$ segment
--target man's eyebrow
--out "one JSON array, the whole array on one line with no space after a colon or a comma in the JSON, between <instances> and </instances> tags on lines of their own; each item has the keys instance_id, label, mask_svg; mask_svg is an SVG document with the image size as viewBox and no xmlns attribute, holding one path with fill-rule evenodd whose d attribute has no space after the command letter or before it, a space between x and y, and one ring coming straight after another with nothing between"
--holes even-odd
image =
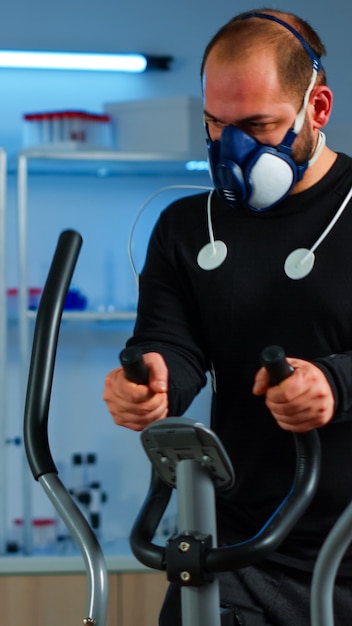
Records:
<instances>
[{"instance_id":1,"label":"man's eyebrow","mask_svg":"<svg viewBox=\"0 0 352 626\"><path fill-rule=\"evenodd\" d=\"M215 121L220 121L220 120L210 113L206 110L205 109L203 113L206 117L210 118Z\"/></svg>"},{"instance_id":2,"label":"man's eyebrow","mask_svg":"<svg viewBox=\"0 0 352 626\"><path fill-rule=\"evenodd\" d=\"M239 120L236 120L236 125L239 124L253 121L251 122L270 120L271 118L272 117L268 114L264 113L260 114L255 114ZM215 122L228 123L223 120L221 120L207 111L205 109L203 115L208 118Z\"/></svg>"}]
</instances>

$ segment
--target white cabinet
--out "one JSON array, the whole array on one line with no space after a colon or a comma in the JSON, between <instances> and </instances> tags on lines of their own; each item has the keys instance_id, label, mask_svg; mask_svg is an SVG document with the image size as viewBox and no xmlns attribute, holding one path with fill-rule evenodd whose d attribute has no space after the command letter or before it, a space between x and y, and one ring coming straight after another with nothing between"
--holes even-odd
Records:
<instances>
[{"instance_id":1,"label":"white cabinet","mask_svg":"<svg viewBox=\"0 0 352 626\"><path fill-rule=\"evenodd\" d=\"M2 619L5 624L37 626L62 626L62 624L81 624L84 613L87 582L83 574L58 574L29 576L24 575L8 576L1 576L0 583L0 599L2 610ZM153 626L157 624L160 609L167 587L166 574L149 572L137 573L118 573L110 572L109 577L109 596L107 616L107 623L111 626Z\"/></svg>"}]
</instances>

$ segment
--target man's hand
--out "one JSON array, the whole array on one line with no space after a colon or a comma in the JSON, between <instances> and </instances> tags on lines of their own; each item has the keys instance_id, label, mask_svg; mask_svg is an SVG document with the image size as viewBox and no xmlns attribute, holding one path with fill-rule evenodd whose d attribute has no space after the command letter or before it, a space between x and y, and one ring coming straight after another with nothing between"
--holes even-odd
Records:
<instances>
[{"instance_id":1,"label":"man's hand","mask_svg":"<svg viewBox=\"0 0 352 626\"><path fill-rule=\"evenodd\" d=\"M152 422L165 418L168 413L168 372L167 367L161 355L157 353L148 353L143 356L149 371L149 378L148 385L138 385L127 380L122 367L113 370L106 376L103 397L116 424L129 428L136 431L140 431Z\"/></svg>"},{"instance_id":2,"label":"man's hand","mask_svg":"<svg viewBox=\"0 0 352 626\"><path fill-rule=\"evenodd\" d=\"M331 420L334 414L334 397L330 386L322 371L311 362L293 358L287 358L288 363L294 368L293 374L274 387L270 387L269 376L265 368L261 368L256 375L252 392L256 395L266 395L265 402L280 427L293 432L305 432L325 425Z\"/></svg>"}]
</instances>

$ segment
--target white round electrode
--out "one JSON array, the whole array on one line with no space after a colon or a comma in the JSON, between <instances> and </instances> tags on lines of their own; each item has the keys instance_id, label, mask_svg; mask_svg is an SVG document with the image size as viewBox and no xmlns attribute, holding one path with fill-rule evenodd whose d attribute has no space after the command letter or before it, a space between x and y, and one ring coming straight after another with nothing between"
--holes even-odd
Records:
<instances>
[{"instance_id":1,"label":"white round electrode","mask_svg":"<svg viewBox=\"0 0 352 626\"><path fill-rule=\"evenodd\" d=\"M211 242L207 244L202 248L198 254L197 258L197 262L200 268L207 271L215 269L223 263L227 256L227 246L223 241L217 240L218 241Z\"/></svg>"},{"instance_id":2,"label":"white round electrode","mask_svg":"<svg viewBox=\"0 0 352 626\"><path fill-rule=\"evenodd\" d=\"M294 280L298 280L304 278L310 273L313 268L315 260L315 256L313 251L305 248L298 248L290 253L287 258L285 262L284 267L285 272L288 277Z\"/></svg>"}]
</instances>

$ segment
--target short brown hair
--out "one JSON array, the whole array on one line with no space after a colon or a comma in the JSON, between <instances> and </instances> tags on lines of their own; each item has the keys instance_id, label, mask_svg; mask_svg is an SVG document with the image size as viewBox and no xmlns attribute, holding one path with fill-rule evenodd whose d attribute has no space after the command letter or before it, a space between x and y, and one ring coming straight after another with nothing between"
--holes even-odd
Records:
<instances>
[{"instance_id":1,"label":"short brown hair","mask_svg":"<svg viewBox=\"0 0 352 626\"><path fill-rule=\"evenodd\" d=\"M203 75L207 58L215 46L219 46L219 53L225 58L232 59L244 55L258 45L271 46L277 59L280 82L286 92L302 99L309 83L312 73L312 63L307 52L295 35L286 28L273 20L258 18L254 15L249 19L243 19L246 15L261 13L272 15L286 22L296 30L308 44L319 59L327 53L320 38L314 29L305 21L294 14L270 9L259 9L242 13L238 15L223 26L208 43L203 56L201 67L201 75ZM321 65L317 79L318 84L326 84L326 75L324 69Z\"/></svg>"}]
</instances>

